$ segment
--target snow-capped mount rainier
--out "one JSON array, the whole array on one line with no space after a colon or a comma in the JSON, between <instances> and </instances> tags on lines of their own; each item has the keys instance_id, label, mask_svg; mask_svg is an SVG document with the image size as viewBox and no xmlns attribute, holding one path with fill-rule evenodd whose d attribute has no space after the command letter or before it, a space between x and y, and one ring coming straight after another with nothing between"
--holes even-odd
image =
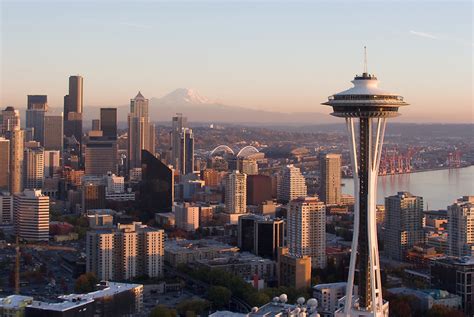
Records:
<instances>
[{"instance_id":1,"label":"snow-capped mount rainier","mask_svg":"<svg viewBox=\"0 0 474 317\"><path fill-rule=\"evenodd\" d=\"M153 97L152 93L144 91L142 93L144 97L149 99L149 112L150 120L154 122L170 122L172 117L177 113L182 113L191 122L216 123L246 123L250 124L254 123L258 125L265 124L310 124L333 123L337 120L331 116L315 112L298 112L288 113L254 109L237 106L226 105L220 102L215 101L202 95L194 89L182 88L178 88L160 98ZM87 106L84 113L86 122L99 117L99 107ZM123 122L127 122L127 116L130 110L129 104L118 107L118 121ZM316 104L313 108L317 109L320 104ZM292 109L291 105L288 105L288 109ZM105 108L108 105L100 105ZM270 95L269 98L275 98Z\"/></svg>"},{"instance_id":2,"label":"snow-capped mount rainier","mask_svg":"<svg viewBox=\"0 0 474 317\"><path fill-rule=\"evenodd\" d=\"M160 103L167 104L209 104L213 103L210 99L199 94L195 89L183 88L179 88L160 98L159 99Z\"/></svg>"}]
</instances>

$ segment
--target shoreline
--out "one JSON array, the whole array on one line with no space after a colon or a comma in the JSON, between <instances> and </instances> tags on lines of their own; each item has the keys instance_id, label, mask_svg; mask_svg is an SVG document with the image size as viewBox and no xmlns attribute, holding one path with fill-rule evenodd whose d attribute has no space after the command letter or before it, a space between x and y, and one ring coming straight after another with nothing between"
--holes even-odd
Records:
<instances>
[{"instance_id":1,"label":"shoreline","mask_svg":"<svg viewBox=\"0 0 474 317\"><path fill-rule=\"evenodd\" d=\"M408 172L399 173L393 174L380 174L378 175L379 177L394 176L404 175L418 173L434 171L445 170L456 170L466 168L473 166L474 166L474 164L470 164L468 165L457 167L442 167L432 168L420 170L416 170ZM351 179L354 177L344 177L343 175L342 179Z\"/></svg>"}]
</instances>

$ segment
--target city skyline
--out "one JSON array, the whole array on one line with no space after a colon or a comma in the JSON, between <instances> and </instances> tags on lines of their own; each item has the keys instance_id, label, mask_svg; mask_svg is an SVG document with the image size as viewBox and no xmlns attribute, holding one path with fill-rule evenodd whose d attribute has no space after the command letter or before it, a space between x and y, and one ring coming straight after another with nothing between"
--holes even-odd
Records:
<instances>
[{"instance_id":1,"label":"city skyline","mask_svg":"<svg viewBox=\"0 0 474 317\"><path fill-rule=\"evenodd\" d=\"M54 2L2 2L2 77L0 101L4 106L26 107L26 96L30 94L46 94L53 109L62 108L62 98L68 89L63 78L78 72L84 77L84 107L123 106L139 89L152 100L180 87L193 87L214 102L260 110L283 112L320 112L318 101L343 88L338 80L362 72L363 56L362 47L367 44L369 51L369 70L385 80L382 87L398 87L413 105L400 120L404 122L472 123L472 67L472 54L470 2L459 2L447 6L440 3L365 3L335 2L299 3L293 6L283 3L264 4L207 2L194 4L176 3L122 3L111 8L106 1L62 4ZM349 9L354 17L365 15L371 19L347 19L336 25L330 19L346 14ZM27 32L33 15L42 16L41 21L35 21L36 32ZM389 10L401 20L385 19L384 12ZM128 45L139 41L141 50L131 50ZM79 43L80 47L72 52L69 48ZM66 23L76 17L77 24ZM422 113L434 109L428 117ZM36 49L25 49L25 44Z\"/></svg>"}]
</instances>

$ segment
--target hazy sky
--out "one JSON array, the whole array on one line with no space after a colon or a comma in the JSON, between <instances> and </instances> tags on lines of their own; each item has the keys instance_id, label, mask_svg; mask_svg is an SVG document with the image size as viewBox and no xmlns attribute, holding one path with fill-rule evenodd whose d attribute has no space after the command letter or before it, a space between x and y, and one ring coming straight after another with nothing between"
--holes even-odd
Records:
<instances>
[{"instance_id":1,"label":"hazy sky","mask_svg":"<svg viewBox=\"0 0 474 317\"><path fill-rule=\"evenodd\" d=\"M309 1L303 2L199 1L144 1L140 2L92 1L1 1L1 35L0 106L25 107L27 94L47 94L52 107L62 107L63 97L67 92L68 76L74 74L84 75L85 106L115 106L127 104L139 89L147 98L160 97L179 87L193 88L211 99L227 104L269 110L330 112L321 104L329 95L352 86L349 81L363 69L363 46L367 44L369 55L369 71L378 75L382 88L402 94L411 105L403 110L403 121L444 122L473 122L473 1L435 1Z\"/></svg>"}]
</instances>

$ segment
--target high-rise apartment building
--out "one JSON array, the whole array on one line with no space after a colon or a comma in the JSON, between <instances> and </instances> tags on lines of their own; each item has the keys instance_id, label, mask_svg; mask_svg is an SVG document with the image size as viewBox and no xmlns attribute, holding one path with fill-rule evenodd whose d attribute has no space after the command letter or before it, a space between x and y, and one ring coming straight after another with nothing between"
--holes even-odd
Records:
<instances>
[{"instance_id":1,"label":"high-rise apartment building","mask_svg":"<svg viewBox=\"0 0 474 317\"><path fill-rule=\"evenodd\" d=\"M149 122L148 110L149 100L144 98L144 97L139 91L137 96L130 101L130 112L128 116L128 153L129 169L141 167L141 158L142 150L146 150L154 155L155 153L155 126Z\"/></svg>"},{"instance_id":2,"label":"high-rise apartment building","mask_svg":"<svg viewBox=\"0 0 474 317\"><path fill-rule=\"evenodd\" d=\"M300 197L307 197L307 188L304 177L301 173L300 169L292 165L288 165L283 168L281 179L279 194L279 200L289 202Z\"/></svg>"},{"instance_id":3,"label":"high-rise apartment building","mask_svg":"<svg viewBox=\"0 0 474 317\"><path fill-rule=\"evenodd\" d=\"M299 256L311 256L312 268L326 268L326 208L323 202L314 197L301 197L290 201L287 219L287 237L289 253Z\"/></svg>"},{"instance_id":4,"label":"high-rise apartment building","mask_svg":"<svg viewBox=\"0 0 474 317\"><path fill-rule=\"evenodd\" d=\"M325 154L320 157L320 183L319 198L327 204L341 204L341 155L339 154L329 153L331 154Z\"/></svg>"},{"instance_id":5,"label":"high-rise apartment building","mask_svg":"<svg viewBox=\"0 0 474 317\"><path fill-rule=\"evenodd\" d=\"M10 140L7 139L3 137L0 137L0 191L9 191L10 181Z\"/></svg>"},{"instance_id":6,"label":"high-rise apartment building","mask_svg":"<svg viewBox=\"0 0 474 317\"><path fill-rule=\"evenodd\" d=\"M199 228L200 222L200 207L198 206L192 205L188 203L182 203L184 204L179 204L175 206L175 219L176 227L188 231L193 232Z\"/></svg>"},{"instance_id":7,"label":"high-rise apartment building","mask_svg":"<svg viewBox=\"0 0 474 317\"><path fill-rule=\"evenodd\" d=\"M42 194L40 190L25 189L22 193L15 194L14 199L14 207L15 229L20 240L31 241L33 242L38 241L49 241L49 197Z\"/></svg>"},{"instance_id":8,"label":"high-rise apartment building","mask_svg":"<svg viewBox=\"0 0 474 317\"><path fill-rule=\"evenodd\" d=\"M0 190L0 224L5 225L12 225L14 220L13 215L13 196L9 194L11 193L5 192L1 192Z\"/></svg>"},{"instance_id":9,"label":"high-rise apartment building","mask_svg":"<svg viewBox=\"0 0 474 317\"><path fill-rule=\"evenodd\" d=\"M246 213L247 198L246 195L246 183L247 175L239 172L240 171L233 171L227 175L225 190L225 208L227 213L234 214L242 214Z\"/></svg>"},{"instance_id":10,"label":"high-rise apartment building","mask_svg":"<svg viewBox=\"0 0 474 317\"><path fill-rule=\"evenodd\" d=\"M100 111L100 129L102 130L104 138L105 137L115 139L117 138L117 108L101 108Z\"/></svg>"},{"instance_id":11,"label":"high-rise apartment building","mask_svg":"<svg viewBox=\"0 0 474 317\"><path fill-rule=\"evenodd\" d=\"M64 133L66 137L74 136L77 141L82 144L82 124L83 102L83 78L80 76L69 76L69 94L64 97Z\"/></svg>"},{"instance_id":12,"label":"high-rise apartment building","mask_svg":"<svg viewBox=\"0 0 474 317\"><path fill-rule=\"evenodd\" d=\"M63 151L64 133L63 129L64 125L63 114L54 114L46 113L44 120L44 135L42 144L45 150Z\"/></svg>"},{"instance_id":13,"label":"high-rise apartment building","mask_svg":"<svg viewBox=\"0 0 474 317\"><path fill-rule=\"evenodd\" d=\"M98 278L102 280L129 280L135 277L142 276L147 276L151 278L163 277L164 255L164 234L163 230L159 230L148 227L139 222L135 222L131 224L119 224L114 228L104 228L88 231L86 237L86 271L95 273Z\"/></svg>"},{"instance_id":14,"label":"high-rise apartment building","mask_svg":"<svg viewBox=\"0 0 474 317\"><path fill-rule=\"evenodd\" d=\"M423 218L423 198L411 194L407 192L398 192L397 195L391 196L385 198L385 207L386 211L385 220L385 248L387 257L396 260L401 261L405 260L406 252L415 245L424 243Z\"/></svg>"},{"instance_id":15,"label":"high-rise apartment building","mask_svg":"<svg viewBox=\"0 0 474 317\"><path fill-rule=\"evenodd\" d=\"M245 158L237 158L236 165L237 163L237 169L242 173L244 173L248 175L248 176L253 175L258 175L258 165L256 160L255 159Z\"/></svg>"},{"instance_id":16,"label":"high-rise apartment building","mask_svg":"<svg viewBox=\"0 0 474 317\"><path fill-rule=\"evenodd\" d=\"M30 141L25 143L24 154L24 188L29 189L40 189L43 187L44 179L44 165L45 167L44 151L43 147L41 147L39 142L34 141Z\"/></svg>"},{"instance_id":17,"label":"high-rise apartment building","mask_svg":"<svg viewBox=\"0 0 474 317\"><path fill-rule=\"evenodd\" d=\"M14 194L17 193L22 192L23 188L23 180L24 166L23 162L24 158L24 130L18 129L20 128L16 126L13 130L9 130L5 132L6 139L10 140L9 141L10 147L9 155L10 153L9 163L10 161L10 170L9 191Z\"/></svg>"},{"instance_id":18,"label":"high-rise apartment building","mask_svg":"<svg viewBox=\"0 0 474 317\"><path fill-rule=\"evenodd\" d=\"M448 206L448 254L451 256L463 257L461 256L474 256L474 196L463 196L450 206Z\"/></svg>"},{"instance_id":19,"label":"high-rise apartment building","mask_svg":"<svg viewBox=\"0 0 474 317\"><path fill-rule=\"evenodd\" d=\"M180 135L179 150L179 162L178 164L181 175L189 174L194 172L194 137L192 129L187 128L183 128Z\"/></svg>"},{"instance_id":20,"label":"high-rise apartment building","mask_svg":"<svg viewBox=\"0 0 474 317\"><path fill-rule=\"evenodd\" d=\"M180 166L181 148L180 143L181 145L181 135L183 128L186 128L187 124L187 118L183 117L181 113L175 115L177 116L172 117L172 129L170 135L171 141L170 139L171 149L171 164L175 170L181 170Z\"/></svg>"}]
</instances>

